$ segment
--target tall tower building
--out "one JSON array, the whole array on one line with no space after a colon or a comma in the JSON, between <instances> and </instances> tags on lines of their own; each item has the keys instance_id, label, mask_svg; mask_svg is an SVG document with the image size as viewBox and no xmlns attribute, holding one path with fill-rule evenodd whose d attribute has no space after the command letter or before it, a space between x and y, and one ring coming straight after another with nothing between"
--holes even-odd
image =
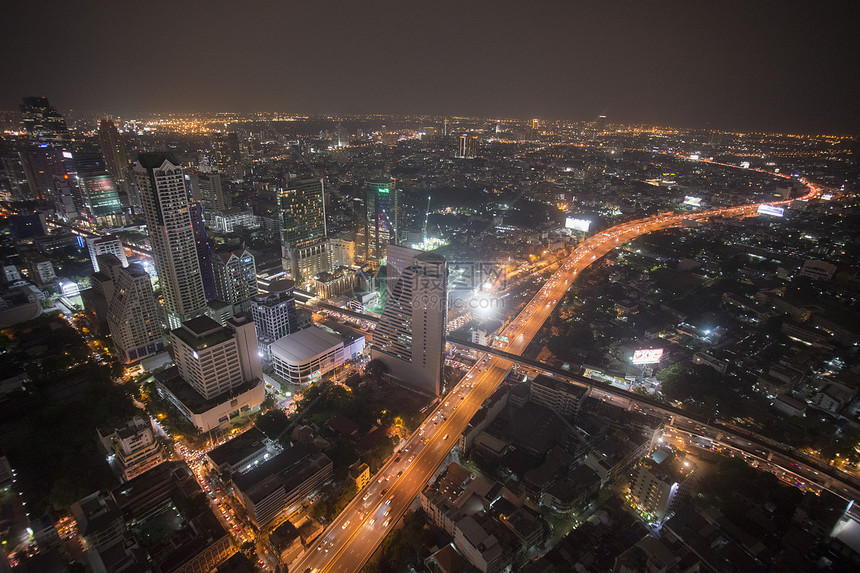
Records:
<instances>
[{"instance_id":1,"label":"tall tower building","mask_svg":"<svg viewBox=\"0 0 860 573\"><path fill-rule=\"evenodd\" d=\"M258 292L256 274L255 259L249 251L233 251L216 253L212 260L212 265L217 299L235 306L237 311L246 312L250 306L250 301Z\"/></svg>"},{"instance_id":2,"label":"tall tower building","mask_svg":"<svg viewBox=\"0 0 860 573\"><path fill-rule=\"evenodd\" d=\"M366 261L374 261L378 262L385 258L388 244L397 242L397 235L399 203L399 196L395 180L390 178L381 178L365 182L365 223L363 236L362 253Z\"/></svg>"},{"instance_id":3,"label":"tall tower building","mask_svg":"<svg viewBox=\"0 0 860 573\"><path fill-rule=\"evenodd\" d=\"M108 172L103 157L98 153L73 153L64 151L63 155L69 178L63 177L73 186L72 191L78 204L78 213L93 225L104 226L115 226L122 223L122 208L114 181Z\"/></svg>"},{"instance_id":4,"label":"tall tower building","mask_svg":"<svg viewBox=\"0 0 860 573\"><path fill-rule=\"evenodd\" d=\"M424 252L416 256L411 265L404 270L395 284L374 333L370 357L382 360L391 376L420 390L438 395L441 391L443 357L445 348L447 305L447 264L444 258L436 254Z\"/></svg>"},{"instance_id":5,"label":"tall tower building","mask_svg":"<svg viewBox=\"0 0 860 573\"><path fill-rule=\"evenodd\" d=\"M473 159L477 157L477 136L466 134L462 134L459 139L459 147L457 157L467 159Z\"/></svg>"},{"instance_id":6,"label":"tall tower building","mask_svg":"<svg viewBox=\"0 0 860 573\"><path fill-rule=\"evenodd\" d=\"M125 144L118 130L112 120L108 119L102 119L99 124L98 135L101 149L108 171L114 179L116 183L121 189L125 189L125 182L126 172L129 166L129 158Z\"/></svg>"},{"instance_id":7,"label":"tall tower building","mask_svg":"<svg viewBox=\"0 0 860 573\"><path fill-rule=\"evenodd\" d=\"M279 279L270 284L268 294L258 294L251 300L251 314L255 325L258 342L258 346L264 362L271 362L271 357L270 347L273 342L298 330L298 319L296 309L296 303L293 293L295 285L294 281L287 279Z\"/></svg>"},{"instance_id":8,"label":"tall tower building","mask_svg":"<svg viewBox=\"0 0 860 573\"><path fill-rule=\"evenodd\" d=\"M124 269L122 265L114 265L109 268L113 279L113 292L108 305L107 321L113 343L122 363L130 363L158 353L165 348L164 332L160 314L153 290L149 274L138 264L133 264Z\"/></svg>"},{"instance_id":9,"label":"tall tower building","mask_svg":"<svg viewBox=\"0 0 860 573\"><path fill-rule=\"evenodd\" d=\"M283 265L285 270L289 271L295 280L306 280L331 268L330 255L325 243L327 234L325 205L324 184L322 179L313 178L290 181L286 188L278 191L278 199Z\"/></svg>"},{"instance_id":10,"label":"tall tower building","mask_svg":"<svg viewBox=\"0 0 860 573\"><path fill-rule=\"evenodd\" d=\"M197 255L200 267L200 273L203 284L205 300L210 302L216 298L216 293L212 263L212 255L209 243L202 212L202 205L198 202L192 202L190 206L191 220Z\"/></svg>"},{"instance_id":11,"label":"tall tower building","mask_svg":"<svg viewBox=\"0 0 860 573\"><path fill-rule=\"evenodd\" d=\"M22 116L22 125L29 135L38 141L49 144L58 144L69 140L68 129L64 118L49 102L46 97L24 97L20 108Z\"/></svg>"},{"instance_id":12,"label":"tall tower building","mask_svg":"<svg viewBox=\"0 0 860 573\"><path fill-rule=\"evenodd\" d=\"M231 178L236 178L239 176L241 167L240 163L240 149L237 133L216 132L213 136L213 166L220 172L225 174Z\"/></svg>"},{"instance_id":13,"label":"tall tower building","mask_svg":"<svg viewBox=\"0 0 860 573\"><path fill-rule=\"evenodd\" d=\"M207 306L191 215L191 206L183 172L177 161L166 153L140 153L135 168L135 177L152 248L155 265L162 291L169 328L178 328L182 322L205 314Z\"/></svg>"}]
</instances>

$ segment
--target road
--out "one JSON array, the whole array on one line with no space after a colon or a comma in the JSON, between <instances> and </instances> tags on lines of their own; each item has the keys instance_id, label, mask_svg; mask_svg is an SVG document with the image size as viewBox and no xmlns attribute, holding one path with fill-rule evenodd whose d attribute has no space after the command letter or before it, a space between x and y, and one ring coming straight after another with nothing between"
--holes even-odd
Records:
<instances>
[{"instance_id":1,"label":"road","mask_svg":"<svg viewBox=\"0 0 860 573\"><path fill-rule=\"evenodd\" d=\"M347 507L298 561L292 569L296 571L357 572L362 568L392 527L408 508L446 457L456 441L485 399L493 393L509 372L513 364L510 360L484 355L454 388L407 441L400 452L383 467L373 480ZM756 215L759 203L683 214L662 214L621 224L594 235L581 243L542 287L515 319L508 324L499 335L509 340L494 346L514 354L521 354L540 329L576 277L591 264L616 247L640 235L682 225L685 220L703 221L718 217L742 217ZM819 190L812 185L806 199L815 196ZM770 203L783 206L790 201Z\"/></svg>"}]
</instances>

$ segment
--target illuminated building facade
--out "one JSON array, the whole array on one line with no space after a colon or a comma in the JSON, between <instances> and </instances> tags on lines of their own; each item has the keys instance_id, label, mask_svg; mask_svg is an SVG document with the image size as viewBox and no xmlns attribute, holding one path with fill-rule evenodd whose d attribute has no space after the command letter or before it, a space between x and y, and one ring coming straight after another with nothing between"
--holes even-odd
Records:
<instances>
[{"instance_id":1,"label":"illuminated building facade","mask_svg":"<svg viewBox=\"0 0 860 573\"><path fill-rule=\"evenodd\" d=\"M248 310L252 298L258 293L255 260L253 256L248 250L242 251L219 252L212 258L212 269L215 283L216 299L235 305L236 310L243 312Z\"/></svg>"},{"instance_id":2,"label":"illuminated building facade","mask_svg":"<svg viewBox=\"0 0 860 573\"><path fill-rule=\"evenodd\" d=\"M324 183L322 179L313 178L290 181L286 188L278 191L278 199L282 252L283 269L291 273L295 280L309 280L314 276L331 268L330 254L326 245L326 221Z\"/></svg>"},{"instance_id":3,"label":"illuminated building facade","mask_svg":"<svg viewBox=\"0 0 860 573\"><path fill-rule=\"evenodd\" d=\"M126 173L130 163L125 144L115 124L109 118L100 120L98 131L99 142L107 169L119 187L124 188Z\"/></svg>"},{"instance_id":4,"label":"illuminated building facade","mask_svg":"<svg viewBox=\"0 0 860 573\"><path fill-rule=\"evenodd\" d=\"M162 291L169 328L178 328L181 323L204 314L207 306L191 215L191 207L182 169L172 156L162 153L140 153L135 168L135 178L150 239L155 265Z\"/></svg>"},{"instance_id":5,"label":"illuminated building facade","mask_svg":"<svg viewBox=\"0 0 860 573\"><path fill-rule=\"evenodd\" d=\"M378 262L385 258L388 244L397 242L399 196L395 180L388 178L365 181L365 224L359 237L361 244L361 253L365 261L373 261Z\"/></svg>"},{"instance_id":6,"label":"illuminated building facade","mask_svg":"<svg viewBox=\"0 0 860 573\"><path fill-rule=\"evenodd\" d=\"M462 134L459 139L459 147L457 157L467 159L473 159L477 157L477 137L467 134Z\"/></svg>"}]
</instances>

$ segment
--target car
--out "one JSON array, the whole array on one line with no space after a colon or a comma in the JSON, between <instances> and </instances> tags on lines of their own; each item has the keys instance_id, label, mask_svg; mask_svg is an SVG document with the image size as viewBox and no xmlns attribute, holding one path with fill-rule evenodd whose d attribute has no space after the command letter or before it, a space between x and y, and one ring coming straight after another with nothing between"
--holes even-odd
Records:
<instances>
[{"instance_id":1,"label":"car","mask_svg":"<svg viewBox=\"0 0 860 573\"><path fill-rule=\"evenodd\" d=\"M397 477L399 477L403 474L403 470L402 470L398 472Z\"/></svg>"},{"instance_id":2,"label":"car","mask_svg":"<svg viewBox=\"0 0 860 573\"><path fill-rule=\"evenodd\" d=\"M388 489L384 489L379 493L380 497L384 496L388 491Z\"/></svg>"},{"instance_id":3,"label":"car","mask_svg":"<svg viewBox=\"0 0 860 573\"><path fill-rule=\"evenodd\" d=\"M369 498L370 492L367 492L362 498L363 501L365 501Z\"/></svg>"},{"instance_id":4,"label":"car","mask_svg":"<svg viewBox=\"0 0 860 573\"><path fill-rule=\"evenodd\" d=\"M414 455L408 458L408 462L412 462L414 458Z\"/></svg>"},{"instance_id":5,"label":"car","mask_svg":"<svg viewBox=\"0 0 860 573\"><path fill-rule=\"evenodd\" d=\"M447 434L446 433L443 437L443 440L447 440L449 435Z\"/></svg>"},{"instance_id":6,"label":"car","mask_svg":"<svg viewBox=\"0 0 860 573\"><path fill-rule=\"evenodd\" d=\"M385 516L387 516L389 515L391 511L391 507L388 507L384 513Z\"/></svg>"},{"instance_id":7,"label":"car","mask_svg":"<svg viewBox=\"0 0 860 573\"><path fill-rule=\"evenodd\" d=\"M390 517L388 520L387 518L383 524L383 527L387 527L388 526L390 522Z\"/></svg>"},{"instance_id":8,"label":"car","mask_svg":"<svg viewBox=\"0 0 860 573\"><path fill-rule=\"evenodd\" d=\"M346 529L350 524L350 521L348 520L342 525L342 529Z\"/></svg>"},{"instance_id":9,"label":"car","mask_svg":"<svg viewBox=\"0 0 860 573\"><path fill-rule=\"evenodd\" d=\"M371 527L375 522L375 518L371 518L368 523Z\"/></svg>"}]
</instances>

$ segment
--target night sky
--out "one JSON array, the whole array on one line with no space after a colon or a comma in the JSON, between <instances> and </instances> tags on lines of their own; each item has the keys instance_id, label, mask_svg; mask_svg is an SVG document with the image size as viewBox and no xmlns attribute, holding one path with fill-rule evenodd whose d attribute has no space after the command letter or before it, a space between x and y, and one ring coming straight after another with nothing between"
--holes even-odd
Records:
<instances>
[{"instance_id":1,"label":"night sky","mask_svg":"<svg viewBox=\"0 0 860 573\"><path fill-rule=\"evenodd\" d=\"M3 67L0 71L0 108L13 109L24 95L45 95L62 111L70 108L119 114L176 111L283 111L301 113L389 113L590 120L603 113L612 121L698 127L860 133L860 2L680 1L675 2L551 1L342 1L121 1L4 1L0 25Z\"/></svg>"}]
</instances>

